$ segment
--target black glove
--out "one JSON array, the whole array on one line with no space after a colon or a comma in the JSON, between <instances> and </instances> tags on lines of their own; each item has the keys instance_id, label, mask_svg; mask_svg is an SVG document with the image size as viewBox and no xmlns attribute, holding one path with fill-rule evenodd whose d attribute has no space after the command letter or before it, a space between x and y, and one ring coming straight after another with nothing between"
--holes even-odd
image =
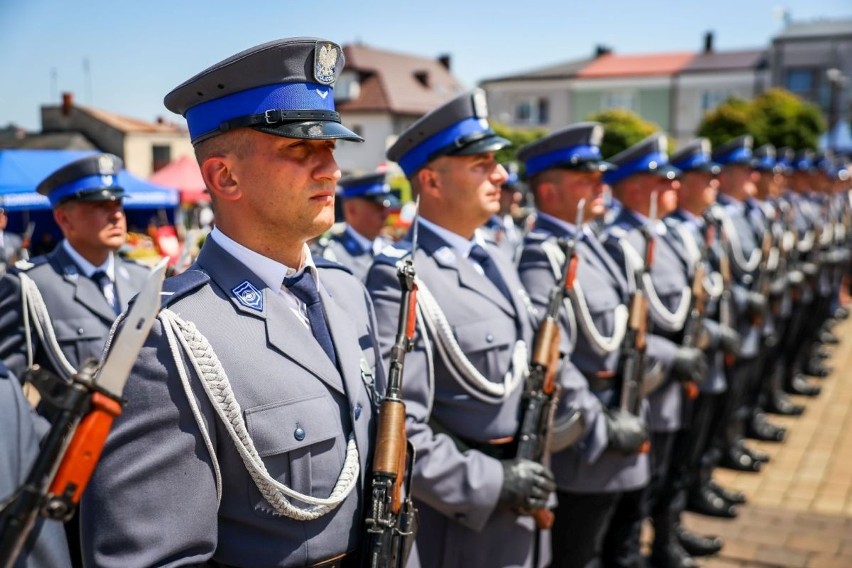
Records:
<instances>
[{"instance_id":1,"label":"black glove","mask_svg":"<svg viewBox=\"0 0 852 568\"><path fill-rule=\"evenodd\" d=\"M735 330L725 325L719 325L719 346L724 352L735 355L739 354L741 348L742 336Z\"/></svg>"},{"instance_id":2,"label":"black glove","mask_svg":"<svg viewBox=\"0 0 852 568\"><path fill-rule=\"evenodd\" d=\"M702 382L706 376L708 371L708 365L706 357L702 351L696 348L690 347L678 347L674 357L671 371L676 379L682 382Z\"/></svg>"},{"instance_id":3,"label":"black glove","mask_svg":"<svg viewBox=\"0 0 852 568\"><path fill-rule=\"evenodd\" d=\"M767 306L767 300L761 293L750 291L746 297L746 312L751 317L762 317L766 314Z\"/></svg>"},{"instance_id":4,"label":"black glove","mask_svg":"<svg viewBox=\"0 0 852 568\"><path fill-rule=\"evenodd\" d=\"M515 510L531 510L544 508L549 496L556 488L552 472L546 467L536 462L520 458L509 460L502 460L504 478L499 499L501 503Z\"/></svg>"},{"instance_id":5,"label":"black glove","mask_svg":"<svg viewBox=\"0 0 852 568\"><path fill-rule=\"evenodd\" d=\"M628 455L636 453L647 439L647 428L643 420L619 408L604 408L603 412L605 417L608 436L608 449Z\"/></svg>"}]
</instances>

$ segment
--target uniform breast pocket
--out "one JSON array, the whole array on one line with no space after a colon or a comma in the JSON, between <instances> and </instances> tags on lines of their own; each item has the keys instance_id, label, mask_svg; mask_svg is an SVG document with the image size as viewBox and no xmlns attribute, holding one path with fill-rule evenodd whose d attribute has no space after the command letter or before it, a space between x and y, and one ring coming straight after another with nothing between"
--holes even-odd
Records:
<instances>
[{"instance_id":1,"label":"uniform breast pocket","mask_svg":"<svg viewBox=\"0 0 852 568\"><path fill-rule=\"evenodd\" d=\"M270 476L279 482L300 493L317 497L327 497L331 492L342 468L345 455L345 441L341 427L338 408L325 393L270 404L245 410L247 428L255 446ZM263 497L249 476L249 497L253 510L266 514L274 512L271 506ZM296 503L299 507L305 504Z\"/></svg>"},{"instance_id":2,"label":"uniform breast pocket","mask_svg":"<svg viewBox=\"0 0 852 568\"><path fill-rule=\"evenodd\" d=\"M69 318L67 319L53 319L53 324L57 342L72 364L79 366L88 356L101 357L105 339L104 328L91 319L83 318Z\"/></svg>"},{"instance_id":3,"label":"uniform breast pocket","mask_svg":"<svg viewBox=\"0 0 852 568\"><path fill-rule=\"evenodd\" d=\"M495 382L502 382L503 374L509 370L511 355L516 339L516 329L513 320L508 317L487 318L473 322L455 325L453 328L456 340L464 353L472 364L485 376Z\"/></svg>"}]
</instances>

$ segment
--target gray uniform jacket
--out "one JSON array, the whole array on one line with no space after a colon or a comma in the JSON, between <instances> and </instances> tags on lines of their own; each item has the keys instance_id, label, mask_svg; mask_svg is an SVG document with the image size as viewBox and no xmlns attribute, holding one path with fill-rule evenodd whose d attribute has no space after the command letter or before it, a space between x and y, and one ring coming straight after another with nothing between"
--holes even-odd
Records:
<instances>
[{"instance_id":1,"label":"gray uniform jacket","mask_svg":"<svg viewBox=\"0 0 852 568\"><path fill-rule=\"evenodd\" d=\"M50 254L33 258L29 263L21 263L0 281L0 359L20 378L26 369L26 347L20 281L15 272L21 270L34 281L44 299L60 348L69 362L76 369L89 357L100 358L107 336L116 316L97 283L85 276L60 243ZM142 265L116 257L114 286L123 311L142 286L149 269ZM37 337L33 331L34 358L36 363L55 371Z\"/></svg>"},{"instance_id":2,"label":"gray uniform jacket","mask_svg":"<svg viewBox=\"0 0 852 568\"><path fill-rule=\"evenodd\" d=\"M0 502L5 502L24 482L38 454L39 441L48 426L45 420L34 412L25 398L17 379L0 362ZM15 568L61 568L71 566L64 529L61 522L39 519L34 526L24 551L15 564Z\"/></svg>"},{"instance_id":3,"label":"gray uniform jacket","mask_svg":"<svg viewBox=\"0 0 852 568\"><path fill-rule=\"evenodd\" d=\"M591 343L579 325L576 340L570 359L586 379L581 386L563 384L562 397L573 406L583 410L587 435L578 445L552 455L551 464L559 489L577 493L594 493L626 491L642 487L648 482L648 453L639 453L629 456L607 451L608 434L602 408L617 405L617 388L595 388L599 378L606 377L609 383L616 382L619 348L608 354L600 354ZM627 303L626 284L618 268L595 238L582 234L575 247L579 260L575 286L581 286L594 325L605 337L612 337L614 329L614 311L617 305ZM542 245L546 240L555 243L558 238L573 238L576 234L540 215L533 229L526 238L517 269L533 303L544 313L551 291L556 283L556 278ZM563 353L569 353L567 335L570 328L567 309L562 308L559 317Z\"/></svg>"},{"instance_id":4,"label":"gray uniform jacket","mask_svg":"<svg viewBox=\"0 0 852 568\"><path fill-rule=\"evenodd\" d=\"M654 319L654 310L649 309L652 334L659 337L657 349L666 354L659 356L669 363L662 368L668 380L648 396L649 408L649 427L652 432L670 432L678 430L681 426L683 393L681 383L670 379L670 364L673 359L680 337L678 332L666 332L658 329ZM671 240L657 235L655 249L655 258L650 272L650 276L659 299L668 310L675 310L681 301L682 290L688 286L686 267L679 252L674 248ZM625 279L630 266L620 243L623 238L642 258L645 248L645 240L640 231L643 221L627 209L623 207L603 236L605 248L621 268Z\"/></svg>"},{"instance_id":5,"label":"gray uniform jacket","mask_svg":"<svg viewBox=\"0 0 852 568\"><path fill-rule=\"evenodd\" d=\"M365 281L367 272L373 260L372 250L365 250L347 229L340 233L332 236L325 240L315 249L315 253L322 257L345 266L361 281Z\"/></svg>"},{"instance_id":6,"label":"gray uniform jacket","mask_svg":"<svg viewBox=\"0 0 852 568\"><path fill-rule=\"evenodd\" d=\"M493 215L481 228L487 239L491 240L501 251L508 258L513 262L517 262L524 240L523 230L514 223L509 215L507 219L498 215Z\"/></svg>"},{"instance_id":7,"label":"gray uniform jacket","mask_svg":"<svg viewBox=\"0 0 852 568\"><path fill-rule=\"evenodd\" d=\"M436 431L433 421L455 436L479 443L515 435L518 428L518 414L523 385L514 389L501 403L486 403L469 394L450 374L443 359L434 348L435 338L428 334L429 348L424 342L424 325L419 319L414 348L406 356L403 389L407 410L407 433L417 451L412 490L420 510L420 528L417 539L418 557L411 564L430 567L529 566L532 562L534 523L530 517L519 517L512 511L497 505L503 480L501 461L478 450L461 451L449 435ZM531 320L519 290L523 288L510 261L491 244L486 247L512 294L511 302L466 258L460 257L443 239L421 223L415 257L415 270L441 307L464 354L486 379L500 383L510 367L510 358L516 339L532 339ZM410 252L410 243L405 239L379 254L368 274L367 287L375 305L382 351L387 358L396 330L401 294L392 251L398 251L401 258Z\"/></svg>"},{"instance_id":8,"label":"gray uniform jacket","mask_svg":"<svg viewBox=\"0 0 852 568\"><path fill-rule=\"evenodd\" d=\"M737 312L737 331L742 335L742 346L738 355L738 359L745 360L755 358L759 352L762 335L762 330L752 324L751 318L747 317L746 310L746 293L753 288L757 280L757 274L760 264L753 270L749 271L737 261L738 255L731 249L729 253L730 265L735 282L732 293ZM720 213L728 217L736 233L735 237L728 235L729 247L734 247L738 243L742 258L748 260L755 250L759 252L761 244L757 239L752 221L744 203L733 199L723 194L719 194L717 200L723 207ZM720 211L716 207L714 211Z\"/></svg>"},{"instance_id":9,"label":"gray uniform jacket","mask_svg":"<svg viewBox=\"0 0 852 568\"><path fill-rule=\"evenodd\" d=\"M704 380L698 385L701 392L712 394L718 394L727 390L727 381L725 373L724 356L719 349L719 323L713 319L718 316L718 301L709 297L705 287L705 307L702 319L702 328L708 339L707 344L704 348L708 362L708 373ZM705 274L709 275L714 272L713 265L716 253L712 245L718 242L711 243L711 247L707 246L705 235L705 219L694 217L678 209L664 220L672 237L683 243L686 239L690 240L691 246L684 243L678 250L685 252L690 249L700 253L700 261L704 266ZM687 253L684 258L685 262L693 264L697 261ZM689 272L694 279L695 271L693 267Z\"/></svg>"},{"instance_id":10,"label":"gray uniform jacket","mask_svg":"<svg viewBox=\"0 0 852 568\"><path fill-rule=\"evenodd\" d=\"M277 514L259 492L184 352L180 351L202 422L209 433L222 476L222 503L217 503L216 480L211 458L178 373L161 321L157 320L132 371L124 395L128 402L111 431L102 459L82 502L81 520L84 557L88 565L103 567L192 566L211 560L227 566L306 566L358 549L363 530L364 480L368 477L374 431L371 390L365 386L370 379L362 370L361 358L379 382L385 379L377 354L371 305L363 286L343 267L317 259L320 296L341 370L337 370L314 337L276 290L269 290L251 270L221 248L213 239L207 239L195 264L186 272L165 282L163 305L194 325L208 339L228 377L251 438L270 476L294 490L320 498L329 497L344 462L347 438L353 430L360 456L360 483L337 508L314 521L297 521ZM246 305L239 294L249 282L259 294L248 296L259 303Z\"/></svg>"},{"instance_id":11,"label":"gray uniform jacket","mask_svg":"<svg viewBox=\"0 0 852 568\"><path fill-rule=\"evenodd\" d=\"M0 246L0 265L5 264L10 264L21 258L22 246L22 238L16 234L3 231L0 231L2 238L2 246Z\"/></svg>"}]
</instances>

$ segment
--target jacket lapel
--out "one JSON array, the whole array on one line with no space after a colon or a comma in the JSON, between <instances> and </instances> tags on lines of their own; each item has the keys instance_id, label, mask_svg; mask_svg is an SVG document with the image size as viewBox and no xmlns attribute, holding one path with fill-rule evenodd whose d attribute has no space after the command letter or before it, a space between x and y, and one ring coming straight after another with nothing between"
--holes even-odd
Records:
<instances>
[{"instance_id":1,"label":"jacket lapel","mask_svg":"<svg viewBox=\"0 0 852 568\"><path fill-rule=\"evenodd\" d=\"M96 283L82 273L77 265L60 244L54 249L52 261L57 271L63 275L63 279L74 288L74 297L76 301L101 318L110 323L116 319L116 315Z\"/></svg>"},{"instance_id":2,"label":"jacket lapel","mask_svg":"<svg viewBox=\"0 0 852 568\"><path fill-rule=\"evenodd\" d=\"M514 308L494 284L485 276L476 271L469 259L462 257L442 239L426 226L421 226L418 246L431 256L438 266L447 271L451 271L456 277L460 286L467 288L482 296L495 304L508 314L514 315ZM499 262L494 258L495 252L491 249L492 262ZM507 280L507 285L511 286Z\"/></svg>"},{"instance_id":3,"label":"jacket lapel","mask_svg":"<svg viewBox=\"0 0 852 568\"><path fill-rule=\"evenodd\" d=\"M122 312L126 310L129 302L138 292L140 283L135 283L131 280L130 273L122 260L116 254L115 259L115 286Z\"/></svg>"},{"instance_id":4,"label":"jacket lapel","mask_svg":"<svg viewBox=\"0 0 852 568\"><path fill-rule=\"evenodd\" d=\"M201 250L197 262L231 301L237 310L247 316L259 319L265 324L268 343L283 355L300 365L339 392L344 391L336 369L309 330L292 312L278 292L268 289L264 282L247 267L220 247L213 238L208 238Z\"/></svg>"}]
</instances>

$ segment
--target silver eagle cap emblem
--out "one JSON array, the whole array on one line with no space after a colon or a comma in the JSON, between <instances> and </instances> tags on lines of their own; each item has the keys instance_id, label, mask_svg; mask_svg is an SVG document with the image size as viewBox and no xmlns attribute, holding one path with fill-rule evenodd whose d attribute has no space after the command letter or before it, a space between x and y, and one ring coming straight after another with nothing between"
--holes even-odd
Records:
<instances>
[{"instance_id":1,"label":"silver eagle cap emblem","mask_svg":"<svg viewBox=\"0 0 852 568\"><path fill-rule=\"evenodd\" d=\"M315 50L315 58L314 75L317 82L326 85L333 85L336 78L335 70L340 54L339 46L329 43L322 44L318 43Z\"/></svg>"}]
</instances>

